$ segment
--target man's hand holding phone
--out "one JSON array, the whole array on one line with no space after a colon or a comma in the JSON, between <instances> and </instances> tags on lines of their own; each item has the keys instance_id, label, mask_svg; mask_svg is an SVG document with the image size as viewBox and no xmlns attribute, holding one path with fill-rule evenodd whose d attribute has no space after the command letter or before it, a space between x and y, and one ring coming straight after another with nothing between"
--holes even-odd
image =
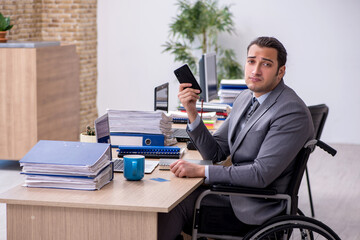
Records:
<instances>
[{"instance_id":1,"label":"man's hand holding phone","mask_svg":"<svg viewBox=\"0 0 360 240\"><path fill-rule=\"evenodd\" d=\"M178 97L180 101L183 105L187 112L189 119L190 123L194 121L196 119L197 115L196 103L199 98L200 90L191 88L192 84L190 83L182 83L181 85L180 83Z\"/></svg>"},{"instance_id":2,"label":"man's hand holding phone","mask_svg":"<svg viewBox=\"0 0 360 240\"><path fill-rule=\"evenodd\" d=\"M186 64L175 70L174 69L174 73L178 80L180 84L185 83L192 83L191 88L200 90L200 94L202 91L202 90L194 76L189 67L187 64Z\"/></svg>"},{"instance_id":3,"label":"man's hand holding phone","mask_svg":"<svg viewBox=\"0 0 360 240\"><path fill-rule=\"evenodd\" d=\"M180 83L178 97L181 102L186 110L187 112L190 123L194 121L196 119L197 115L196 103L199 98L199 94L202 92L201 88L196 80L187 64L186 64L181 67L175 70L174 73Z\"/></svg>"}]
</instances>

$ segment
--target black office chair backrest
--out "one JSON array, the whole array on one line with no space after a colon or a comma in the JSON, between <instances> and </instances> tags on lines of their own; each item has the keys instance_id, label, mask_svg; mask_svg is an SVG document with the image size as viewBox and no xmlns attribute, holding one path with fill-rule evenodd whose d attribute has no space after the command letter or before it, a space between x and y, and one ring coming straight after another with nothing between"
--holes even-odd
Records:
<instances>
[{"instance_id":1,"label":"black office chair backrest","mask_svg":"<svg viewBox=\"0 0 360 240\"><path fill-rule=\"evenodd\" d=\"M291 214L294 215L296 214L298 207L298 193L300 186L305 170L312 148L308 147L303 147L297 155L295 159L294 173L289 184L288 189L286 193L290 196L292 201L291 210Z\"/></svg>"},{"instance_id":2,"label":"black office chair backrest","mask_svg":"<svg viewBox=\"0 0 360 240\"><path fill-rule=\"evenodd\" d=\"M329 109L326 104L320 104L318 105L308 106L308 108L310 111L312 118L314 126L314 131L315 133L314 138L318 140L320 139L325 123L326 120L328 115Z\"/></svg>"}]
</instances>

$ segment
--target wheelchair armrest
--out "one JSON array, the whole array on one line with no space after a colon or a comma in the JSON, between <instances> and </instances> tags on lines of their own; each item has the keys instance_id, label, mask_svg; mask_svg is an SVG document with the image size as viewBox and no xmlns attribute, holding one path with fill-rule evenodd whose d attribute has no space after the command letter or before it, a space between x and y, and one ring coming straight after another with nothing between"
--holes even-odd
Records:
<instances>
[{"instance_id":1,"label":"wheelchair armrest","mask_svg":"<svg viewBox=\"0 0 360 240\"><path fill-rule=\"evenodd\" d=\"M290 195L286 194L279 194L276 189L263 189L255 188L243 187L228 185L215 184L210 186L207 190L203 191L198 197L196 201L195 208L195 215L197 210L199 211L202 199L206 196L215 194L216 195L242 196L244 197L259 198L285 200L287 203L286 214L290 214L291 210L292 200Z\"/></svg>"},{"instance_id":2,"label":"wheelchair armrest","mask_svg":"<svg viewBox=\"0 0 360 240\"><path fill-rule=\"evenodd\" d=\"M215 184L216 185L211 185L210 188L211 191L220 192L239 193L251 194L266 195L276 195L277 193L278 192L274 189L263 189L255 188L243 187L227 185Z\"/></svg>"}]
</instances>

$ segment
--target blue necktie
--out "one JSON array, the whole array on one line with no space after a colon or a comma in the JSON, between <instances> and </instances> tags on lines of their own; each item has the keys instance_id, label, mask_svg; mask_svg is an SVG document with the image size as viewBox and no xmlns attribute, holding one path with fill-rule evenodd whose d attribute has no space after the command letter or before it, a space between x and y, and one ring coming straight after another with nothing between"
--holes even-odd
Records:
<instances>
[{"instance_id":1,"label":"blue necktie","mask_svg":"<svg viewBox=\"0 0 360 240\"><path fill-rule=\"evenodd\" d=\"M246 114L244 119L244 116L238 123L235 131L236 131L235 135L234 133L231 140L234 142L236 138L239 134L242 129L246 123L256 110L259 106L260 104L256 98L254 97L253 96L252 103L248 109Z\"/></svg>"},{"instance_id":2,"label":"blue necktie","mask_svg":"<svg viewBox=\"0 0 360 240\"><path fill-rule=\"evenodd\" d=\"M245 123L247 122L257 109L259 106L260 105L257 99L254 97L252 101L253 101L252 105L249 112L247 114L245 119Z\"/></svg>"}]
</instances>

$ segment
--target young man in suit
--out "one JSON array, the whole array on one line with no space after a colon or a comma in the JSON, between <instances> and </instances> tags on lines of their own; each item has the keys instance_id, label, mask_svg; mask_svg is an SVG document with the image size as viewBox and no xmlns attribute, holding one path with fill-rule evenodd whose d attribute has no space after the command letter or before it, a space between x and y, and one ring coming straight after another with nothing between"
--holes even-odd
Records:
<instances>
[{"instance_id":1,"label":"young man in suit","mask_svg":"<svg viewBox=\"0 0 360 240\"><path fill-rule=\"evenodd\" d=\"M211 184L217 183L248 187L265 188L275 188L279 193L283 193L286 189L294 169L294 159L306 141L313 137L313 127L311 117L308 108L292 89L285 85L283 78L285 74L287 53L285 48L277 39L270 37L259 37L250 43L247 50L247 59L245 67L245 80L249 89L241 92L235 101L230 116L212 136L201 121L196 109L199 91L191 88L191 84L180 84L178 97L185 108L189 118L187 132L204 159L220 162L230 156L232 165L227 167L220 165L207 166L197 165L181 160L174 163L170 166L172 172L178 177L205 177L205 182ZM218 223L223 226L234 225L236 229L242 228L244 233L253 225L259 225L284 211L286 204L282 201L262 200L244 197L215 196L204 198L204 204L224 207L230 209L232 214L238 219L238 223ZM192 225L194 205L197 196L204 190L198 189L168 214L159 214L159 239L174 239L184 228Z\"/></svg>"}]
</instances>

